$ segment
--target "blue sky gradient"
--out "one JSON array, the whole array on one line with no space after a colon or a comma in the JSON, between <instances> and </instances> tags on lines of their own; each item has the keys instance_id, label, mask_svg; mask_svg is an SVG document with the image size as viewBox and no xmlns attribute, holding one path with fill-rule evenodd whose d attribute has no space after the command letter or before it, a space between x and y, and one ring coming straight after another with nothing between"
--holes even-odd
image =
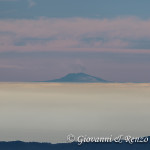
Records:
<instances>
[{"instance_id":1,"label":"blue sky gradient","mask_svg":"<svg viewBox=\"0 0 150 150\"><path fill-rule=\"evenodd\" d=\"M137 16L141 18L145 19L149 18L149 9L150 1L148 0L125 0L127 1L121 0L75 0L77 1L71 0L43 0L45 1L39 0L1 0L0 3L0 18L3 19L9 18L18 19L26 18L30 19L34 19L42 16L45 17L52 17L56 18L56 17L60 18L67 17L77 17L98 18L112 18L116 17L133 16Z\"/></svg>"}]
</instances>

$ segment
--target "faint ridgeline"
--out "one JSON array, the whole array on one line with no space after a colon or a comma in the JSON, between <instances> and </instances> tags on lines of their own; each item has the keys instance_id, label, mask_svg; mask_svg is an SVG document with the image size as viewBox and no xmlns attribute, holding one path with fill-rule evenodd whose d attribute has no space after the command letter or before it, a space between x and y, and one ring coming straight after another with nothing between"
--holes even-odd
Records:
<instances>
[{"instance_id":1,"label":"faint ridgeline","mask_svg":"<svg viewBox=\"0 0 150 150\"><path fill-rule=\"evenodd\" d=\"M87 83L97 83L98 82L107 83L112 81L108 81L98 77L93 76L83 73L71 73L69 74L68 74L65 76L61 78L52 80L42 81L45 82L72 82Z\"/></svg>"},{"instance_id":2,"label":"faint ridgeline","mask_svg":"<svg viewBox=\"0 0 150 150\"><path fill-rule=\"evenodd\" d=\"M115 142L109 143L84 143L84 144L79 146L78 143L67 143L59 144L41 143L31 142L27 143L19 141L15 141L17 142L0 142L0 150L150 150L150 142L146 143L136 143L130 144L125 142L121 143L113 143Z\"/></svg>"}]
</instances>

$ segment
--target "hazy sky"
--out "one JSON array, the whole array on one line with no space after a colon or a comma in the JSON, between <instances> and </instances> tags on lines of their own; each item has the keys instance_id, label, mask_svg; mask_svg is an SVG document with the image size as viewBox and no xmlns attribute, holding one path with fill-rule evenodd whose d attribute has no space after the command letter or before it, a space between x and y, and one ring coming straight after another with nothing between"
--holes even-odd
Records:
<instances>
[{"instance_id":1,"label":"hazy sky","mask_svg":"<svg viewBox=\"0 0 150 150\"><path fill-rule=\"evenodd\" d=\"M58 143L63 142L67 142L67 135L73 134L77 137L83 135L89 137L107 137L112 135L113 137L121 135L127 136L129 135L133 137L150 136L150 120L148 119L150 115L150 108L149 110L150 102L149 100L150 96L150 83L131 84L105 84L101 83L95 84L75 84L45 83L0 83L0 116L1 120L0 129L0 141L14 141L18 140L25 141L48 142Z\"/></svg>"},{"instance_id":2,"label":"hazy sky","mask_svg":"<svg viewBox=\"0 0 150 150\"><path fill-rule=\"evenodd\" d=\"M106 79L115 81L144 82L150 82L150 14L149 12L150 0L70 0L0 0L0 81L26 81L47 80L60 77L71 72L83 72Z\"/></svg>"}]
</instances>

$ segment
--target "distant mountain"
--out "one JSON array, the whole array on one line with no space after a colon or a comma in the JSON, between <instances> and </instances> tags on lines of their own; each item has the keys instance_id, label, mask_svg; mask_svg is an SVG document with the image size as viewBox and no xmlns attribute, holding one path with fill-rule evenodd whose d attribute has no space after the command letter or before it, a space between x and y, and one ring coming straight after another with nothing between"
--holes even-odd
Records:
<instances>
[{"instance_id":1,"label":"distant mountain","mask_svg":"<svg viewBox=\"0 0 150 150\"><path fill-rule=\"evenodd\" d=\"M68 74L65 76L61 78L52 80L44 81L45 82L74 82L87 83L91 83L104 82L102 83L112 82L110 81L109 81L96 77L83 73L71 73L69 74Z\"/></svg>"},{"instance_id":2,"label":"distant mountain","mask_svg":"<svg viewBox=\"0 0 150 150\"><path fill-rule=\"evenodd\" d=\"M150 142L144 143L136 143L130 144L125 142L121 143L114 143L116 142L108 143L85 143L79 146L78 143L67 143L59 144L41 143L31 142L27 143L19 141L15 141L17 142L0 142L0 150L150 150Z\"/></svg>"}]
</instances>

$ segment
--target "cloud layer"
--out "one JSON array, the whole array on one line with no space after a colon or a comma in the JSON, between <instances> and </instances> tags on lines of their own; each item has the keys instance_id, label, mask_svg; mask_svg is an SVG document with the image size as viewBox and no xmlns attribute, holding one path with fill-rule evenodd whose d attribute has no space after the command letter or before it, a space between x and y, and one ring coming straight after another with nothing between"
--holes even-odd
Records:
<instances>
[{"instance_id":1,"label":"cloud layer","mask_svg":"<svg viewBox=\"0 0 150 150\"><path fill-rule=\"evenodd\" d=\"M0 20L0 52L19 51L19 52L42 51L86 51L111 52L115 52L150 53L150 29L149 31L150 24L150 20L143 20L133 17L129 17L127 18L103 19L74 18L54 19L46 18L42 18L35 20L29 20L25 19L19 20Z\"/></svg>"}]
</instances>

